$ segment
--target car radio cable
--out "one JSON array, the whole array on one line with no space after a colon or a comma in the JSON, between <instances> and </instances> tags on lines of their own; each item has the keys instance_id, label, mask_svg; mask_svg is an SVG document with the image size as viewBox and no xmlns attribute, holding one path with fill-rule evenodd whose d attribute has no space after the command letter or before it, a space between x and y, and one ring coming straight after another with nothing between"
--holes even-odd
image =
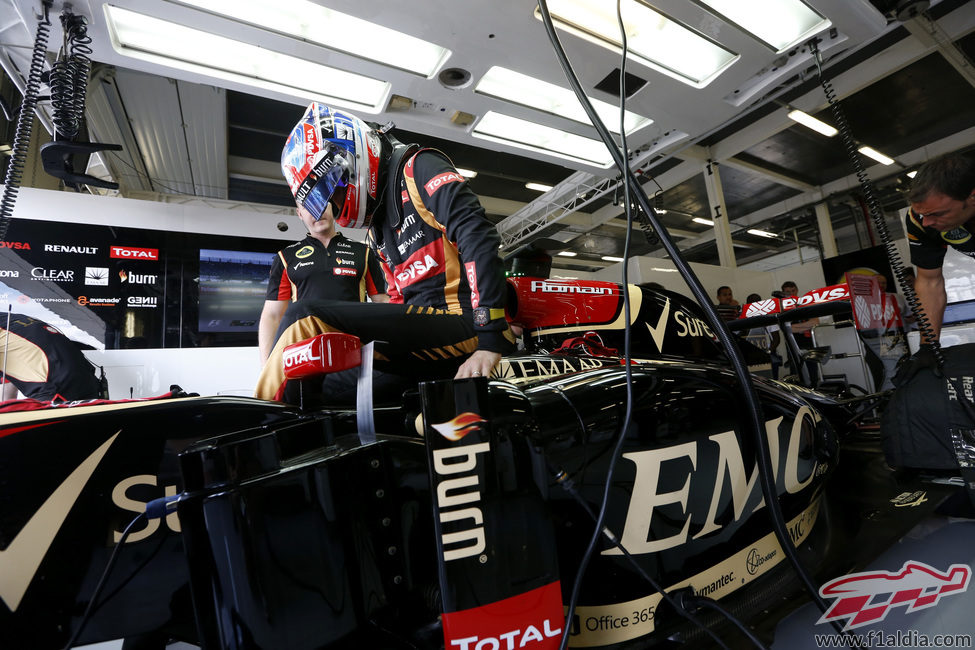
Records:
<instances>
[{"instance_id":1,"label":"car radio cable","mask_svg":"<svg viewBox=\"0 0 975 650\"><path fill-rule=\"evenodd\" d=\"M709 324L725 351L740 387L747 419L746 425L756 441L759 481L777 540L813 602L825 613L829 609L810 575L803 566L789 535L785 518L778 501L768 441L764 434L763 417L756 391L741 352L731 339L731 334L723 320L718 316L698 278L680 253L670 235L658 220L649 200L629 166L625 155L621 153L612 137L590 102L576 75L556 33L546 0L538 0L538 6L546 32L565 75L578 99L621 173L628 178L633 189L633 194L645 218L650 221L664 248L701 307ZM605 513L613 468L629 423L626 419L611 462L597 527L579 572L581 576L595 548L595 540L600 534L601 523ZM580 580L577 579L569 607L574 606ZM833 627L842 634L842 626L834 620ZM628 334L630 324L627 318L623 323ZM629 295L624 285L624 299ZM624 270L629 262L624 259ZM632 200L625 196L627 204Z\"/></svg>"},{"instance_id":2,"label":"car radio cable","mask_svg":"<svg viewBox=\"0 0 975 650\"><path fill-rule=\"evenodd\" d=\"M65 645L63 650L71 650L81 635L87 624L96 610L100 595L106 584L109 576L128 538L138 525L144 524L153 519L161 518L166 516L175 510L179 495L173 495L152 500L146 503L145 510L132 519L121 534L94 589L79 623Z\"/></svg>"}]
</instances>

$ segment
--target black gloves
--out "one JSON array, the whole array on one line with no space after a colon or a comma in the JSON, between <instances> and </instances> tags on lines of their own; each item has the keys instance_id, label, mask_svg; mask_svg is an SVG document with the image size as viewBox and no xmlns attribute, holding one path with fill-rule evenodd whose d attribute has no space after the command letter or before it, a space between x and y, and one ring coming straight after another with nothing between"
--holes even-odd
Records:
<instances>
[{"instance_id":1,"label":"black gloves","mask_svg":"<svg viewBox=\"0 0 975 650\"><path fill-rule=\"evenodd\" d=\"M939 368L933 345L929 343L920 344L919 350L914 355L900 363L892 380L895 385L899 387L906 384L920 371L926 368L931 370L935 376L940 378L942 375L941 369Z\"/></svg>"}]
</instances>

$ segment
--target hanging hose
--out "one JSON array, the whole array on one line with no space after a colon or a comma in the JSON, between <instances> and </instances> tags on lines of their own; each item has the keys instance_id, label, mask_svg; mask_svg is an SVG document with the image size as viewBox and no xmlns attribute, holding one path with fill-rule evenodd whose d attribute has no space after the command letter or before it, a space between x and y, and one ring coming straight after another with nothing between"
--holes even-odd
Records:
<instances>
[{"instance_id":1,"label":"hanging hose","mask_svg":"<svg viewBox=\"0 0 975 650\"><path fill-rule=\"evenodd\" d=\"M929 319L913 287L906 282L904 265L887 226L880 204L875 195L871 181L858 154L856 142L831 83L823 74L821 54L818 49L817 38L810 41L810 49L815 58L820 81L840 135L854 168L857 179L864 195L871 219L885 249L893 273L904 294L906 300L915 315L922 342L928 342L940 373L959 397L958 402L972 421L975 421L975 408L969 400L962 397L967 394L957 378L949 376L944 369L945 359L942 348ZM964 480L970 501L975 505L975 475L971 463L974 455L972 443L966 440L961 431L951 430L952 447Z\"/></svg>"},{"instance_id":2,"label":"hanging hose","mask_svg":"<svg viewBox=\"0 0 975 650\"><path fill-rule=\"evenodd\" d=\"M49 11L53 3L52 0L43 0L43 15L39 21L35 37L29 73L21 106L14 138L11 157L8 165L2 197L0 201L0 241L5 241L8 228L12 218L14 205L21 181L30 142L35 110L44 66L51 23L49 19Z\"/></svg>"},{"instance_id":3,"label":"hanging hose","mask_svg":"<svg viewBox=\"0 0 975 650\"><path fill-rule=\"evenodd\" d=\"M889 231L881 206L875 194L871 180L858 153L858 146L832 85L823 73L821 53L818 48L818 39L813 39L810 43L810 49L815 59L819 78L838 131L844 146L853 165L856 177L860 185L869 215L885 250L893 273L904 294L906 300L915 314L922 341L927 340L932 342L939 368L943 367L944 357L940 346L935 337L930 321L927 317L913 288L906 281L906 272L904 264Z\"/></svg>"},{"instance_id":4,"label":"hanging hose","mask_svg":"<svg viewBox=\"0 0 975 650\"><path fill-rule=\"evenodd\" d=\"M91 67L91 38L87 33L86 19L82 16L72 14L65 10L60 15L64 36L61 55L52 67L49 81L53 110L53 118L59 139L73 139L79 132L83 121L87 86Z\"/></svg>"}]
</instances>

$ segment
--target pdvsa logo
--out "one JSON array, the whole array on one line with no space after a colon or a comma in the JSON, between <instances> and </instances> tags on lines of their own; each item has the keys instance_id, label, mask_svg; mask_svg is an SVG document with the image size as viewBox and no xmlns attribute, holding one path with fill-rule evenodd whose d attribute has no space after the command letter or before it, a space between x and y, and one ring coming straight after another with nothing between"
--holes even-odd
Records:
<instances>
[{"instance_id":1,"label":"pdvsa logo","mask_svg":"<svg viewBox=\"0 0 975 650\"><path fill-rule=\"evenodd\" d=\"M26 242L18 242L0 241L0 249L5 248L9 249L24 250L31 250L30 244Z\"/></svg>"},{"instance_id":2,"label":"pdvsa logo","mask_svg":"<svg viewBox=\"0 0 975 650\"><path fill-rule=\"evenodd\" d=\"M61 269L48 269L41 267L34 267L31 271L32 279L37 280L57 282L74 282L74 271Z\"/></svg>"},{"instance_id":3,"label":"pdvsa logo","mask_svg":"<svg viewBox=\"0 0 975 650\"><path fill-rule=\"evenodd\" d=\"M340 276L347 276L354 277L358 275L357 271L353 268L339 267L333 268L333 274Z\"/></svg>"},{"instance_id":4,"label":"pdvsa logo","mask_svg":"<svg viewBox=\"0 0 975 650\"><path fill-rule=\"evenodd\" d=\"M139 248L116 246L110 246L110 257L117 259L159 261L159 253L158 249L148 248Z\"/></svg>"},{"instance_id":5,"label":"pdvsa logo","mask_svg":"<svg viewBox=\"0 0 975 650\"><path fill-rule=\"evenodd\" d=\"M155 308L158 304L158 297L140 296L129 296L127 299L127 306L135 308Z\"/></svg>"}]
</instances>

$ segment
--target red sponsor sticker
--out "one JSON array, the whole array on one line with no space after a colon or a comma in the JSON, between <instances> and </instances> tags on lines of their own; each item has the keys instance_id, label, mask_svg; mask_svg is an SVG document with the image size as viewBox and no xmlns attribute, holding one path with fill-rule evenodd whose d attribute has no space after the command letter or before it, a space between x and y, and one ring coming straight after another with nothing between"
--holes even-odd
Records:
<instances>
[{"instance_id":1,"label":"red sponsor sticker","mask_svg":"<svg viewBox=\"0 0 975 650\"><path fill-rule=\"evenodd\" d=\"M110 258L133 260L142 260L159 261L159 249L125 247L119 246L110 246Z\"/></svg>"},{"instance_id":2,"label":"red sponsor sticker","mask_svg":"<svg viewBox=\"0 0 975 650\"><path fill-rule=\"evenodd\" d=\"M349 276L356 276L357 272L354 268L338 267L333 269L333 273L336 275Z\"/></svg>"},{"instance_id":3,"label":"red sponsor sticker","mask_svg":"<svg viewBox=\"0 0 975 650\"><path fill-rule=\"evenodd\" d=\"M431 276L444 272L444 254L442 241L438 240L427 245L414 252L407 260L395 267L395 279L397 287L404 287Z\"/></svg>"},{"instance_id":4,"label":"red sponsor sticker","mask_svg":"<svg viewBox=\"0 0 975 650\"><path fill-rule=\"evenodd\" d=\"M449 183L456 182L463 182L464 180L463 176L455 172L445 172L433 178L424 185L424 187L428 195L431 196L441 187Z\"/></svg>"},{"instance_id":5,"label":"red sponsor sticker","mask_svg":"<svg viewBox=\"0 0 975 650\"><path fill-rule=\"evenodd\" d=\"M467 281L471 291L471 304L472 308L477 308L479 305L479 295L477 283L477 274L475 262L466 262L465 267Z\"/></svg>"},{"instance_id":6,"label":"red sponsor sticker","mask_svg":"<svg viewBox=\"0 0 975 650\"><path fill-rule=\"evenodd\" d=\"M531 650L554 650L559 647L564 618L561 596L560 583L556 582L491 604L465 610L442 614L445 648L452 650L474 650L520 648Z\"/></svg>"}]
</instances>

